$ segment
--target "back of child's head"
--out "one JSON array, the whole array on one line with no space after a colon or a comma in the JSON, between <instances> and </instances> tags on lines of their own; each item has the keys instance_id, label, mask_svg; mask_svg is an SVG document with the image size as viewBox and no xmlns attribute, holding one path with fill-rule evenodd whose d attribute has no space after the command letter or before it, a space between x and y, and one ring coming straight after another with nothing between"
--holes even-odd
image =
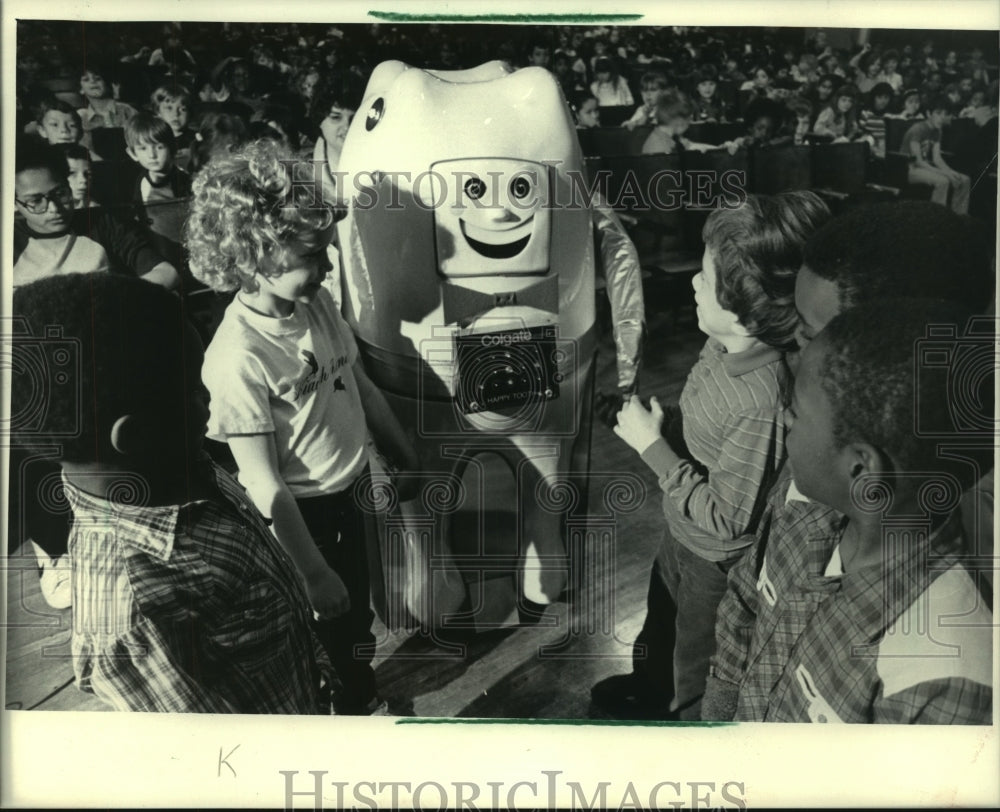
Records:
<instances>
[{"instance_id":1,"label":"back of child's head","mask_svg":"<svg viewBox=\"0 0 1000 812\"><path fill-rule=\"evenodd\" d=\"M172 414L173 420L184 421L184 404L189 393L184 345L185 321L180 300L160 286L132 277L100 273L84 274L72 273L46 278L14 290L13 315L25 329L14 332L12 353L15 360L11 391L11 432L16 441L59 443L62 460L79 463L111 461L114 453L110 443L112 426L120 416L141 414Z\"/></svg>"},{"instance_id":2,"label":"back of child's head","mask_svg":"<svg viewBox=\"0 0 1000 812\"><path fill-rule=\"evenodd\" d=\"M962 303L973 312L985 312L992 301L994 282L993 252L984 227L976 220L929 201L898 201L857 207L833 219L811 237L805 248L803 263L813 274L835 283L842 309L889 298L940 298Z\"/></svg>"},{"instance_id":3,"label":"back of child's head","mask_svg":"<svg viewBox=\"0 0 1000 812\"><path fill-rule=\"evenodd\" d=\"M669 87L669 83L665 74L659 71L648 71L642 75L640 82L640 87L642 91L651 90L665 90Z\"/></svg>"},{"instance_id":4,"label":"back of child's head","mask_svg":"<svg viewBox=\"0 0 1000 812\"><path fill-rule=\"evenodd\" d=\"M187 88L180 84L173 83L161 85L152 92L150 99L151 108L154 113L158 112L160 106L166 102L179 102L185 104L189 104L191 99L191 93Z\"/></svg>"},{"instance_id":5,"label":"back of child's head","mask_svg":"<svg viewBox=\"0 0 1000 812\"><path fill-rule=\"evenodd\" d=\"M215 156L227 153L237 148L247 139L247 125L241 116L223 111L213 110L202 114L196 133L196 141L193 147L189 168L192 173L197 172Z\"/></svg>"},{"instance_id":6,"label":"back of child's head","mask_svg":"<svg viewBox=\"0 0 1000 812\"><path fill-rule=\"evenodd\" d=\"M891 299L846 310L831 320L808 351L822 354L818 368L821 384L831 406L833 442L837 450L855 442L873 446L892 466L889 473L907 479L924 479L942 474L956 478L953 496L956 502L962 490L974 483L991 461L995 369L992 360L993 333L968 333L968 311L959 304L936 299ZM944 439L965 447L961 454L938 452Z\"/></svg>"},{"instance_id":7,"label":"back of child's head","mask_svg":"<svg viewBox=\"0 0 1000 812\"><path fill-rule=\"evenodd\" d=\"M126 122L124 126L124 136L127 146L133 150L141 144L148 143L162 144L168 148L172 154L176 150L176 139L170 126L162 119L152 114L139 112Z\"/></svg>"},{"instance_id":8,"label":"back of child's head","mask_svg":"<svg viewBox=\"0 0 1000 812\"><path fill-rule=\"evenodd\" d=\"M197 174L193 182L193 198L185 230L185 240L189 253L189 264L195 278L218 291L256 290L256 273L265 273L264 260L299 234L327 230L344 212L336 212L324 204L312 164L298 160L274 141L266 139L246 145L236 152L218 154Z\"/></svg>"},{"instance_id":9,"label":"back of child's head","mask_svg":"<svg viewBox=\"0 0 1000 812\"><path fill-rule=\"evenodd\" d=\"M691 119L692 111L690 104L684 96L677 94L667 94L661 98L657 104L655 114L657 123L661 125L669 125L678 120Z\"/></svg>"},{"instance_id":10,"label":"back of child's head","mask_svg":"<svg viewBox=\"0 0 1000 812\"><path fill-rule=\"evenodd\" d=\"M716 293L720 306L735 314L751 336L776 349L790 352L796 348L795 335L798 319L794 301L795 278L802 261L802 251L807 239L830 218L830 212L822 199L812 192L789 192L773 196L749 195L741 206L731 209L717 209L710 214L703 229L703 239L712 256L716 272Z\"/></svg>"}]
</instances>

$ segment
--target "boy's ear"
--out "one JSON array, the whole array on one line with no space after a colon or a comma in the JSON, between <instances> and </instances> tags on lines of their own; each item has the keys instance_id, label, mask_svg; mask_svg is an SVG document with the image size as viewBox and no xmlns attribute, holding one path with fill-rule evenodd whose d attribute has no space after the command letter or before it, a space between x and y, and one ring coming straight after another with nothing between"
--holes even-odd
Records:
<instances>
[{"instance_id":1,"label":"boy's ear","mask_svg":"<svg viewBox=\"0 0 1000 812\"><path fill-rule=\"evenodd\" d=\"M863 475L881 476L890 473L893 469L891 462L879 449L869 443L858 442L848 444L843 450L844 463L847 468L847 474L850 479L854 480Z\"/></svg>"},{"instance_id":2,"label":"boy's ear","mask_svg":"<svg viewBox=\"0 0 1000 812\"><path fill-rule=\"evenodd\" d=\"M132 160L137 162L138 160L131 146L126 146L126 153Z\"/></svg>"}]
</instances>

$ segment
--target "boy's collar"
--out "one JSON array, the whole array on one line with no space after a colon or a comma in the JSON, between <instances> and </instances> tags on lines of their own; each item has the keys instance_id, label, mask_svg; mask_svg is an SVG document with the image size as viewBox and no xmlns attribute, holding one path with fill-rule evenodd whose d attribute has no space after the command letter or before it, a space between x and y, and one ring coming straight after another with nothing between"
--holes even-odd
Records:
<instances>
[{"instance_id":1,"label":"boy's collar","mask_svg":"<svg viewBox=\"0 0 1000 812\"><path fill-rule=\"evenodd\" d=\"M149 170L144 170L144 179L154 188L161 188L169 185L173 179L176 170L176 166L171 166L164 174L163 180L157 182L152 180Z\"/></svg>"},{"instance_id":2,"label":"boy's collar","mask_svg":"<svg viewBox=\"0 0 1000 812\"><path fill-rule=\"evenodd\" d=\"M722 361L727 374L731 377L738 377L781 359L782 352L762 343L760 343L744 351L735 353L724 351L722 355Z\"/></svg>"}]
</instances>

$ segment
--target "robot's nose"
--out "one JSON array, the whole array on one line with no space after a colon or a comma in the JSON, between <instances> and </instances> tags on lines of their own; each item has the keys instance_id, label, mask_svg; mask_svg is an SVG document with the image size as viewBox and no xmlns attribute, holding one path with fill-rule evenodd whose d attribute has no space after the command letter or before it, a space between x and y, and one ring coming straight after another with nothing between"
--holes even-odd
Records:
<instances>
[{"instance_id":1,"label":"robot's nose","mask_svg":"<svg viewBox=\"0 0 1000 812\"><path fill-rule=\"evenodd\" d=\"M505 207L500 207L491 213L489 220L496 224L505 224L520 221L522 218L515 212Z\"/></svg>"}]
</instances>

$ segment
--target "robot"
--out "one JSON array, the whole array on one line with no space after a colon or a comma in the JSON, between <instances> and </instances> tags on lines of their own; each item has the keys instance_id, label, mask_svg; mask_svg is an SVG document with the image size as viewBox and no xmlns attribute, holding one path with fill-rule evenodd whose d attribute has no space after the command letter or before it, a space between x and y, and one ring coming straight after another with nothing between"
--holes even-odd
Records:
<instances>
[{"instance_id":1,"label":"robot","mask_svg":"<svg viewBox=\"0 0 1000 812\"><path fill-rule=\"evenodd\" d=\"M383 493L379 535L384 595L375 600L389 629L401 626L490 628L509 624L561 596L571 573L561 528L565 513L586 496L595 351L595 234L600 233L614 321L620 388L628 392L635 384L643 322L642 292L636 255L613 211L586 200L582 157L569 112L554 77L541 67L511 71L499 61L463 71L424 71L393 60L376 67L343 146L335 182L349 213L339 224L343 306L369 373L411 435L423 465L420 494L407 502Z\"/></svg>"}]
</instances>

